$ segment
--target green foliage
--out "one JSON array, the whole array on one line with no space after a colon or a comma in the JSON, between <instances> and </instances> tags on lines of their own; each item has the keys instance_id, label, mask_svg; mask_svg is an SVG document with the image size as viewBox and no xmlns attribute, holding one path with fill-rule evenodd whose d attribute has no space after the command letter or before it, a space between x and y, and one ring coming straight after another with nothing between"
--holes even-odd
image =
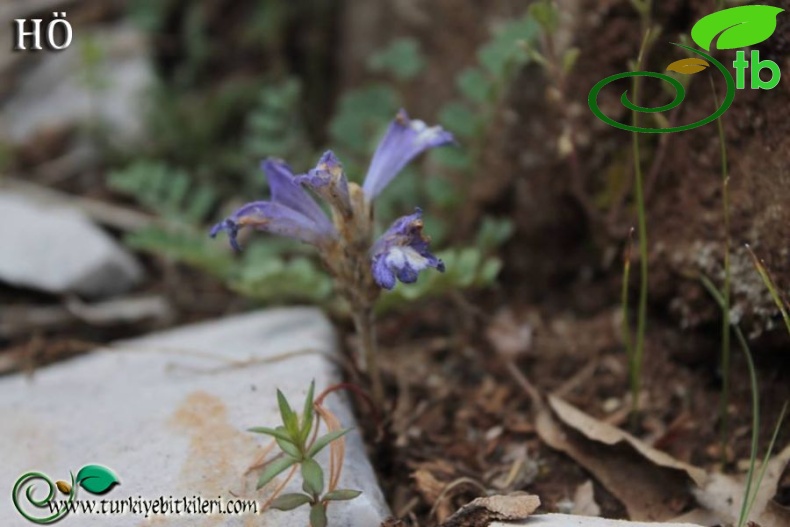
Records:
<instances>
[{"instance_id":1,"label":"green foliage","mask_svg":"<svg viewBox=\"0 0 790 527\"><path fill-rule=\"evenodd\" d=\"M299 117L299 105L301 94L301 85L297 79L288 79L282 83L265 86L261 91L257 103L248 114L244 139L244 150L247 157L253 159L262 159L273 156L285 159L296 158L308 150L307 140L302 121Z\"/></svg>"},{"instance_id":2,"label":"green foliage","mask_svg":"<svg viewBox=\"0 0 790 527\"><path fill-rule=\"evenodd\" d=\"M430 153L433 159L448 169L469 175L473 173L479 164L479 156L494 119L494 114L506 93L515 73L532 60L531 50L540 33L540 26L534 13L534 8L520 19L507 22L494 31L492 38L477 51L478 65L463 70L456 79L456 86L461 97L445 104L439 112L439 119L442 125L464 141L466 147L461 152L450 149L442 149Z\"/></svg>"},{"instance_id":3,"label":"green foliage","mask_svg":"<svg viewBox=\"0 0 790 527\"><path fill-rule=\"evenodd\" d=\"M277 398L282 424L276 428L262 427L251 428L249 431L269 436L273 438L282 451L281 457L276 458L268 463L259 477L257 488L261 488L270 483L273 479L292 467L299 465L303 483L302 487L303 493L291 493L278 496L271 504L272 508L280 510L292 510L305 505L310 505L311 526L326 524L326 502L353 499L360 495L360 491L345 489L336 489L324 494L325 484L324 470L314 457L322 450L348 433L351 429L341 429L329 432L314 439L316 429L320 424L314 405L315 382L309 388L304 404L301 419L295 412L282 392L277 389Z\"/></svg>"},{"instance_id":4,"label":"green foliage","mask_svg":"<svg viewBox=\"0 0 790 527\"><path fill-rule=\"evenodd\" d=\"M344 163L347 173L351 175L359 174L366 158L370 156L376 142L381 136L387 124L395 114L399 105L398 97L392 88L383 84L375 84L345 93L339 101L338 111L331 121L329 131L332 142Z\"/></svg>"},{"instance_id":5,"label":"green foliage","mask_svg":"<svg viewBox=\"0 0 790 527\"><path fill-rule=\"evenodd\" d=\"M162 227L149 227L126 236L125 242L132 248L161 256L172 261L181 262L189 265L222 279L232 276L235 262L230 253L226 251L217 251L216 243L212 242L207 236L205 231L196 231L188 229L170 229Z\"/></svg>"},{"instance_id":6,"label":"green foliage","mask_svg":"<svg viewBox=\"0 0 790 527\"><path fill-rule=\"evenodd\" d=\"M548 34L553 34L558 29L560 15L559 10L552 0L541 0L530 5L528 12L531 17L539 24L544 32Z\"/></svg>"},{"instance_id":7,"label":"green foliage","mask_svg":"<svg viewBox=\"0 0 790 527\"><path fill-rule=\"evenodd\" d=\"M389 74L399 81L407 81L412 80L418 76L425 68L425 60L422 55L419 44L415 39L409 38L402 38L394 41L386 48L371 55L368 61L368 68L374 72L384 72Z\"/></svg>"},{"instance_id":8,"label":"green foliage","mask_svg":"<svg viewBox=\"0 0 790 527\"><path fill-rule=\"evenodd\" d=\"M111 172L108 178L108 185L113 190L133 196L142 205L169 220L188 224L192 224L204 221L217 203L217 195L209 185L194 183L189 173L161 162L144 160L135 162L124 169Z\"/></svg>"},{"instance_id":9,"label":"green foliage","mask_svg":"<svg viewBox=\"0 0 790 527\"><path fill-rule=\"evenodd\" d=\"M226 277L231 288L241 294L267 304L303 302L321 305L326 305L331 299L333 288L332 282L328 275L320 269L313 258L305 255L289 255L288 247L294 248L294 244L289 240L279 240L271 245L272 238L253 244L245 250L241 260L232 274Z\"/></svg>"}]
</instances>

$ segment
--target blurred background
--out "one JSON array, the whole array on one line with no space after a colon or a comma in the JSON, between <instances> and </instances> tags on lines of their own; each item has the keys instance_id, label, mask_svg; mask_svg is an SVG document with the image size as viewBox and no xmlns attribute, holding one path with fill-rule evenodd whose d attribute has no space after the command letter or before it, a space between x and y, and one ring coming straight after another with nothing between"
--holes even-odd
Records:
<instances>
[{"instance_id":1,"label":"blurred background","mask_svg":"<svg viewBox=\"0 0 790 527\"><path fill-rule=\"evenodd\" d=\"M360 181L383 130L399 108L429 123L440 123L456 135L460 147L435 151L404 172L376 203L381 227L418 206L426 210L426 229L447 266L447 274L425 273L413 287L399 287L381 300L381 338L389 370L413 384L392 387L417 399L441 401L436 411L422 408L423 425L436 431L397 443L402 452L380 463L401 506L417 495L430 504L430 490L409 478L446 434L471 422L504 423L517 435L523 403L507 394L516 387L491 384L490 358L497 352L512 353L543 389L554 390L593 364L589 376L568 389L568 397L594 415L627 407L620 307L624 254L635 219L631 136L597 120L587 106L587 92L601 78L630 69L640 49L645 19L629 0L486 1L426 0L2 0L0 27L9 28L18 18L51 20L52 11L65 12L75 34L66 51L12 51L11 32L0 35L0 374L27 371L86 352L111 340L263 306L313 303L325 308L342 330L350 327L311 248L262 234L244 239L245 252L234 255L224 239L210 240L207 228L239 205L269 195L259 162L269 155L286 159L298 172L311 168L327 147L337 152L351 180ZM714 124L684 133L642 137L650 249L647 414L665 426L687 416L697 439L678 456L699 462L719 458L707 449L716 436L714 414L721 380L718 358L722 314L697 277L723 280L724 223L721 206L721 155L718 131ZM742 90L723 120L730 166L733 314L754 343L766 404L763 435L769 437L781 404L789 397L787 338L777 309L743 246L747 242L765 261L781 291L787 291L790 178L790 17L780 17L777 33L757 48L787 74L772 91ZM715 10L720 2L671 0L657 3L648 19L658 35L644 69L661 72L677 53L665 43L680 41L696 20ZM671 118L692 123L716 107L706 79L691 86L686 104ZM451 481L478 452L477 438L456 438L447 455L458 464L432 471L441 480ZM616 90L602 95L602 108L622 122L629 118ZM748 407L748 378L733 379L733 405ZM645 84L646 102L663 102L668 96L660 85ZM547 481L544 495L560 501L565 479ZM473 410L457 416L453 399L467 401ZM733 440L736 451L749 449L744 433ZM415 352L429 358L406 364ZM635 298L638 276L629 287Z\"/></svg>"}]
</instances>

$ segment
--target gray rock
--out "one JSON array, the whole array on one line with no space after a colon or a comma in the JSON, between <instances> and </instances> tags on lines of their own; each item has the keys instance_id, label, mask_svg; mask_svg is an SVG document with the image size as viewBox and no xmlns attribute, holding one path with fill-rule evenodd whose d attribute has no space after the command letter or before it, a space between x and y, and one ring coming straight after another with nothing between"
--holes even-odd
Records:
<instances>
[{"instance_id":1,"label":"gray rock","mask_svg":"<svg viewBox=\"0 0 790 527\"><path fill-rule=\"evenodd\" d=\"M21 195L9 192L0 193L0 281L56 294L72 292L91 297L106 296L125 292L141 281L143 275L142 269L129 253L122 248L108 235L75 210L34 203Z\"/></svg>"},{"instance_id":2,"label":"gray rock","mask_svg":"<svg viewBox=\"0 0 790 527\"><path fill-rule=\"evenodd\" d=\"M120 147L143 137L145 112L141 111L144 96L153 84L155 76L149 58L149 46L143 32L129 25L121 24L115 26L99 28L75 27L74 41L69 48L57 52L43 51L35 52L36 63L31 52L19 52L17 57L24 57L35 66L25 73L17 88L0 108L0 136L6 135L13 144L25 144L41 130L97 122L108 127L106 137ZM87 45L98 46L100 60L94 65L88 65L85 58ZM96 78L92 86L85 80L89 71L93 71Z\"/></svg>"},{"instance_id":3,"label":"gray rock","mask_svg":"<svg viewBox=\"0 0 790 527\"><path fill-rule=\"evenodd\" d=\"M489 527L515 527L519 526L532 527L699 527L701 526L684 523L656 523L634 522L615 520L593 517L559 514L543 514L533 516L528 519L521 522L511 523L504 523L494 522Z\"/></svg>"},{"instance_id":4,"label":"gray rock","mask_svg":"<svg viewBox=\"0 0 790 527\"><path fill-rule=\"evenodd\" d=\"M54 480L69 480L69 473L89 464L102 464L114 470L122 483L100 498L80 489L79 499L89 500L147 499L193 497L254 500L260 505L270 490L256 491L257 471L247 471L260 457L269 441L263 436L245 431L252 426L277 426L279 420L275 389L280 387L294 406L300 405L313 378L319 391L339 380L334 364L327 356L335 351L335 338L330 324L316 309L298 308L260 312L153 335L38 371L32 379L19 376L0 379L0 479L7 490L0 496L0 526L28 526L11 503L11 487L24 472L40 471ZM352 432L348 437L341 487L363 490L363 495L353 501L333 503L329 510L330 527L377 527L388 511L358 433ZM288 512L269 511L260 516L247 514L234 516L157 516L153 521L141 515L85 516L66 519L85 526L307 526L307 508ZM346 403L332 395L327 401L346 427L354 424ZM38 480L33 496L45 497L46 484ZM297 491L302 481L293 481L291 486Z\"/></svg>"}]
</instances>

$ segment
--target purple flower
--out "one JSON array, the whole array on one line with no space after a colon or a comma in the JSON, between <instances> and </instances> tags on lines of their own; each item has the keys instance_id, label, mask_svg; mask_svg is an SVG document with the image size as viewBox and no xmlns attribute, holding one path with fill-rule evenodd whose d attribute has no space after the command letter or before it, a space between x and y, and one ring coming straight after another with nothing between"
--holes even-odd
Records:
<instances>
[{"instance_id":1,"label":"purple flower","mask_svg":"<svg viewBox=\"0 0 790 527\"><path fill-rule=\"evenodd\" d=\"M295 180L309 188L325 200L333 207L347 216L352 212L349 194L348 182L340 162L332 151L327 151L322 156L317 166L304 175L296 176Z\"/></svg>"},{"instance_id":2,"label":"purple flower","mask_svg":"<svg viewBox=\"0 0 790 527\"><path fill-rule=\"evenodd\" d=\"M268 178L271 191L271 201L259 201L246 204L229 217L214 226L211 231L211 236L215 237L220 231L228 232L230 242L234 249L241 250L236 237L241 228L248 227L271 233L294 238L320 247L328 244L336 239L337 233L332 223L324 212L295 179L293 172L287 164L280 160L269 159L264 162L262 167Z\"/></svg>"},{"instance_id":3,"label":"purple flower","mask_svg":"<svg viewBox=\"0 0 790 527\"><path fill-rule=\"evenodd\" d=\"M428 127L423 121L410 119L404 110L400 110L395 119L390 125L384 137L376 150L363 185L363 189L368 200L373 200L395 177L410 161L423 152L429 149L450 144L454 142L452 134L444 130L439 126Z\"/></svg>"},{"instance_id":4,"label":"purple flower","mask_svg":"<svg viewBox=\"0 0 790 527\"><path fill-rule=\"evenodd\" d=\"M430 238L423 233L422 211L417 208L415 213L398 219L392 225L372 247L372 271L375 281L382 287L389 290L393 289L396 283L396 279L404 283L412 283L417 280L419 272L427 268L431 267L443 272L445 268L443 262L430 253L429 248Z\"/></svg>"}]
</instances>

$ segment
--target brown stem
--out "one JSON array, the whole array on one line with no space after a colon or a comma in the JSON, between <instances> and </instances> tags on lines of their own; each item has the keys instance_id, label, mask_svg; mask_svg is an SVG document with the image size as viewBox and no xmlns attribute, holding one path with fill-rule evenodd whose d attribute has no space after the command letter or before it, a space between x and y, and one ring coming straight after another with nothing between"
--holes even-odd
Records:
<instances>
[{"instance_id":1,"label":"brown stem","mask_svg":"<svg viewBox=\"0 0 790 527\"><path fill-rule=\"evenodd\" d=\"M359 355L364 358L365 365L371 381L371 390L374 401L379 408L384 408L385 395L379 367L375 331L374 313L372 307L357 307L354 313L354 323L357 334Z\"/></svg>"}]
</instances>

